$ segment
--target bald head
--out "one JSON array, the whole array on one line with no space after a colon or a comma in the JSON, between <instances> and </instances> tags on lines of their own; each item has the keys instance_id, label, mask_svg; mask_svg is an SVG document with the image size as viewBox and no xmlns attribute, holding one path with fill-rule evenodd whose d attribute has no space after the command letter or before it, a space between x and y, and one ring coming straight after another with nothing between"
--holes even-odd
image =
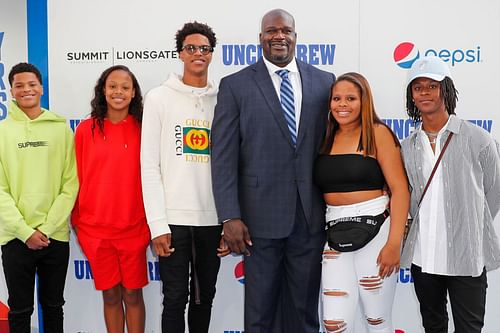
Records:
<instances>
[{"instance_id":1,"label":"bald head","mask_svg":"<svg viewBox=\"0 0 500 333\"><path fill-rule=\"evenodd\" d=\"M264 30L264 28L266 21L272 20L279 17L282 18L287 18L291 23L294 29L295 29L295 22L294 18L290 13L285 10L281 9L273 9L265 14L262 19L261 22L261 34Z\"/></svg>"}]
</instances>

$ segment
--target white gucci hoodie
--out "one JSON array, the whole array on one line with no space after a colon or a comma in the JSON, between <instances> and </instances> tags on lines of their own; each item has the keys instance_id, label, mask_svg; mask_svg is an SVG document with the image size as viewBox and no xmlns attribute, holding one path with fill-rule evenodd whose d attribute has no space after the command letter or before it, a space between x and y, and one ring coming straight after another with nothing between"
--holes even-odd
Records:
<instances>
[{"instance_id":1,"label":"white gucci hoodie","mask_svg":"<svg viewBox=\"0 0 500 333\"><path fill-rule=\"evenodd\" d=\"M170 74L169 78L160 86L149 91L145 98L141 145L141 165L143 196L147 219L153 238L170 232L169 225L209 226L218 224L212 190L209 141L216 100L217 88L213 82L209 82L206 88L196 88L184 84L181 77L175 74Z\"/></svg>"}]
</instances>

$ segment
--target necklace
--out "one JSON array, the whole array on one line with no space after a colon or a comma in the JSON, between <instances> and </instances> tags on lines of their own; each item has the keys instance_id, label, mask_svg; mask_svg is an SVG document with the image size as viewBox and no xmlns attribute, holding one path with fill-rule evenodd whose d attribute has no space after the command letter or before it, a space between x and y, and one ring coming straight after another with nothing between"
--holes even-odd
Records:
<instances>
[{"instance_id":1,"label":"necklace","mask_svg":"<svg viewBox=\"0 0 500 333\"><path fill-rule=\"evenodd\" d=\"M429 132L424 130L424 131L427 136L436 138L438 136L439 132Z\"/></svg>"},{"instance_id":2,"label":"necklace","mask_svg":"<svg viewBox=\"0 0 500 333\"><path fill-rule=\"evenodd\" d=\"M429 132L424 130L424 132L428 137L429 141L431 145L436 144L436 142L439 132Z\"/></svg>"}]
</instances>

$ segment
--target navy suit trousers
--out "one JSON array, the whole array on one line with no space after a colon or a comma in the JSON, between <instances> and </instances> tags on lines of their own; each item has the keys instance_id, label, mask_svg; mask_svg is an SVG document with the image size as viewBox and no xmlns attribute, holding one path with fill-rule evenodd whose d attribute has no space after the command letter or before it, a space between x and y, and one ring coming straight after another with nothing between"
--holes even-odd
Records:
<instances>
[{"instance_id":1,"label":"navy suit trousers","mask_svg":"<svg viewBox=\"0 0 500 333\"><path fill-rule=\"evenodd\" d=\"M318 306L322 253L325 241L325 235L324 231L310 235L300 201L298 199L295 222L292 233L287 238L275 239L252 238L253 245L250 249L250 256L245 257L245 333L285 333L315 333L319 332Z\"/></svg>"}]
</instances>

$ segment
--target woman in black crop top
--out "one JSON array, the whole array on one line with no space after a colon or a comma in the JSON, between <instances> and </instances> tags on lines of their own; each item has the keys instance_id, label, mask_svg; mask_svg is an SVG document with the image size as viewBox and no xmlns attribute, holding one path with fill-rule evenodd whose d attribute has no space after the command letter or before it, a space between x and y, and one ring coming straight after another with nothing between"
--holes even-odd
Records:
<instances>
[{"instance_id":1,"label":"woman in black crop top","mask_svg":"<svg viewBox=\"0 0 500 333\"><path fill-rule=\"evenodd\" d=\"M346 217L369 215L379 215L390 205L390 217L383 223L378 235L362 248L352 252L339 252L332 249L326 244L323 256L323 269L322 276L323 320L327 331L341 331L345 333L354 331L354 320L358 302L362 301L368 332L393 332L391 315L400 257L400 246L409 207L408 183L401 158L399 141L392 132L378 117L375 112L371 90L366 79L358 73L346 73L338 78L332 87L326 135L315 168L315 182L322 189L327 206L326 220L330 221ZM391 193L390 199L385 193Z\"/></svg>"}]
</instances>

